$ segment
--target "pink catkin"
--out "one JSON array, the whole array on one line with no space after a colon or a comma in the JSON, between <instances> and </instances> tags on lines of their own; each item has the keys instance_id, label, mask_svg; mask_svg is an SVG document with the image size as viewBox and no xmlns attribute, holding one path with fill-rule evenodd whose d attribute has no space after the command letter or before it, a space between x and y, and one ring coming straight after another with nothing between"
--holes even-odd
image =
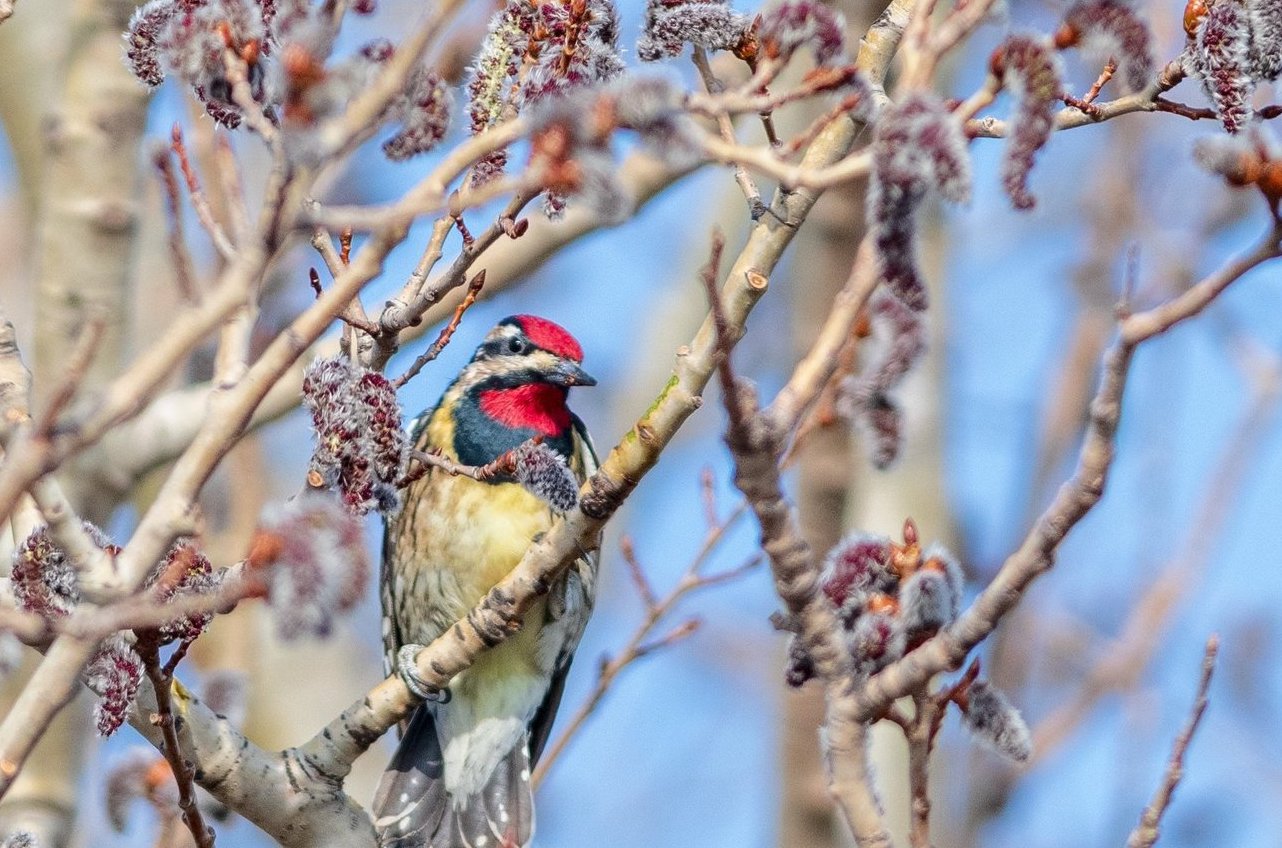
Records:
<instances>
[{"instance_id":1,"label":"pink catkin","mask_svg":"<svg viewBox=\"0 0 1282 848\"><path fill-rule=\"evenodd\" d=\"M758 37L767 53L785 62L799 49L806 47L810 48L818 65L828 65L843 58L845 51L844 29L845 23L844 17L827 6L814 0L787 0L764 10L758 31Z\"/></svg>"},{"instance_id":2,"label":"pink catkin","mask_svg":"<svg viewBox=\"0 0 1282 848\"><path fill-rule=\"evenodd\" d=\"M563 513L573 509L578 500L578 483L562 457L545 444L528 442L514 450L515 477L522 486L557 511Z\"/></svg>"},{"instance_id":3,"label":"pink catkin","mask_svg":"<svg viewBox=\"0 0 1282 848\"><path fill-rule=\"evenodd\" d=\"M710 50L732 49L742 41L751 23L751 18L732 9L727 3L716 0L671 0L648 0L644 20L643 33L637 44L637 56L648 62L680 56L687 43Z\"/></svg>"},{"instance_id":4,"label":"pink catkin","mask_svg":"<svg viewBox=\"0 0 1282 848\"><path fill-rule=\"evenodd\" d=\"M310 464L328 486L339 491L345 504L357 514L394 508L398 501L397 486L408 459L409 443L401 424L402 414L394 389L383 375L363 369L341 356L317 360L307 369L303 384L304 405L310 410L317 444Z\"/></svg>"},{"instance_id":5,"label":"pink catkin","mask_svg":"<svg viewBox=\"0 0 1282 848\"><path fill-rule=\"evenodd\" d=\"M290 639L304 635L327 636L332 630L335 617L351 609L363 595L371 570L362 535L360 521L336 500L321 495L306 495L265 512L261 531L275 538L279 546L279 554L267 568L268 601L275 614L278 631L283 638Z\"/></svg>"},{"instance_id":6,"label":"pink catkin","mask_svg":"<svg viewBox=\"0 0 1282 848\"><path fill-rule=\"evenodd\" d=\"M1116 0L1092 0L1075 4L1065 15L1065 27L1074 32L1083 49L1102 64L1110 57L1118 61L1117 79L1128 91L1141 91L1153 78L1155 62L1153 58L1152 39L1149 29L1130 7Z\"/></svg>"},{"instance_id":7,"label":"pink catkin","mask_svg":"<svg viewBox=\"0 0 1282 848\"><path fill-rule=\"evenodd\" d=\"M208 558L189 542L179 541L171 547L165 558L147 580L146 586L155 586L162 575L173 576L168 572L176 563L181 569L177 582L156 588L153 593L161 603L171 602L176 597L210 593L216 591L221 581L219 573L215 573ZM212 613L195 613L165 622L156 631L162 644L174 641L192 641L202 633L212 619Z\"/></svg>"},{"instance_id":8,"label":"pink catkin","mask_svg":"<svg viewBox=\"0 0 1282 848\"><path fill-rule=\"evenodd\" d=\"M1239 132L1249 123L1254 113L1250 102L1255 86L1251 65L1251 27L1246 11L1236 0L1224 0L1210 6L1207 14L1200 24L1195 37L1195 67L1202 77L1204 89L1211 100L1226 131L1232 134Z\"/></svg>"},{"instance_id":9,"label":"pink catkin","mask_svg":"<svg viewBox=\"0 0 1282 848\"><path fill-rule=\"evenodd\" d=\"M93 710L97 732L104 737L114 734L127 719L143 675L143 664L141 658L120 634L105 640L84 671L85 684L100 697Z\"/></svg>"},{"instance_id":10,"label":"pink catkin","mask_svg":"<svg viewBox=\"0 0 1282 848\"><path fill-rule=\"evenodd\" d=\"M873 167L868 195L866 216L877 254L880 282L912 309L920 311L927 307L926 290L916 266L917 211L930 190L935 190L948 200L961 203L969 199L971 180L965 137L959 121L934 94L914 91L884 111L877 125L872 145Z\"/></svg>"},{"instance_id":11,"label":"pink catkin","mask_svg":"<svg viewBox=\"0 0 1282 848\"><path fill-rule=\"evenodd\" d=\"M1054 111L1063 89L1060 61L1043 39L1016 34L1007 39L994 55L994 62L1000 64L1003 84L1016 100L1010 121L1011 131L1002 155L1001 176L1004 189L1017 209L1027 210L1035 207L1035 199L1028 190L1028 180L1037 152L1048 142L1054 127Z\"/></svg>"}]
</instances>

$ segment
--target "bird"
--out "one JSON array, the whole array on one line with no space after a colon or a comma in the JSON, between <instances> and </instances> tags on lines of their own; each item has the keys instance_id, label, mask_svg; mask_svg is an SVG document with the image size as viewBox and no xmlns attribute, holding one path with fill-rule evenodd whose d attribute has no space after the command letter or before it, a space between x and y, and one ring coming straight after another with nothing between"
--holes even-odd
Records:
<instances>
[{"instance_id":1,"label":"bird","mask_svg":"<svg viewBox=\"0 0 1282 848\"><path fill-rule=\"evenodd\" d=\"M423 686L412 661L420 648L442 635L517 565L528 546L550 528L557 510L510 475L478 480L434 467L406 488L401 508L386 520L380 581L385 662L417 694L428 697L404 724L400 743L376 791L372 812L381 847L393 848L516 848L527 845L535 828L531 772L549 736L575 650L593 608L598 554L586 551L527 613L521 631L484 653L440 695ZM582 346L560 325L534 314L505 317L490 331L436 405L409 425L415 450L436 453L460 465L484 466L537 438L572 473L573 492L597 469L597 457L583 422L566 406L570 387L597 384L582 367Z\"/></svg>"}]
</instances>

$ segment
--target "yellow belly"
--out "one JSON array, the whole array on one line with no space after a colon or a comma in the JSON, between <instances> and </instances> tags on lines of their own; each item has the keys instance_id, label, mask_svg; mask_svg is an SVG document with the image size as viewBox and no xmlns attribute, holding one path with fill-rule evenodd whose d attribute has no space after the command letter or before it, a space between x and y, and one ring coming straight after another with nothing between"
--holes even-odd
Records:
<instances>
[{"instance_id":1,"label":"yellow belly","mask_svg":"<svg viewBox=\"0 0 1282 848\"><path fill-rule=\"evenodd\" d=\"M396 572L403 584L398 588L398 618L404 641L427 643L474 607L487 592L517 565L533 539L551 526L552 514L547 506L516 483L488 484L434 470L411 490L402 511L389 529L398 536L395 555L400 561Z\"/></svg>"}]
</instances>

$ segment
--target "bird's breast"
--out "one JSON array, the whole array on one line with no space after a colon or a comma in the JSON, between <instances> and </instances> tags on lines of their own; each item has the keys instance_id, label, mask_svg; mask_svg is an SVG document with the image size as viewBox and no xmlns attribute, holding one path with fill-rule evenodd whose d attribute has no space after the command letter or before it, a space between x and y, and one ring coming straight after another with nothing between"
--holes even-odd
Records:
<instances>
[{"instance_id":1,"label":"bird's breast","mask_svg":"<svg viewBox=\"0 0 1282 848\"><path fill-rule=\"evenodd\" d=\"M434 470L412 487L401 512L388 529L395 534L394 556L400 561L394 572L402 584L395 590L408 615L398 616L411 632L402 634L406 640L426 643L473 608L487 592L516 566L534 538L548 529L553 519L547 506L516 483L484 483Z\"/></svg>"}]
</instances>

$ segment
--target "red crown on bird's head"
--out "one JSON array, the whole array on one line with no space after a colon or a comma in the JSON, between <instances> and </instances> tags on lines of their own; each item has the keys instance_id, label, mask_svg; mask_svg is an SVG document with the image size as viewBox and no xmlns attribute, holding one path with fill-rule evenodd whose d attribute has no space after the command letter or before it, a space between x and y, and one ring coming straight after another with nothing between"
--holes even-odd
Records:
<instances>
[{"instance_id":1,"label":"red crown on bird's head","mask_svg":"<svg viewBox=\"0 0 1282 848\"><path fill-rule=\"evenodd\" d=\"M501 323L516 323L531 343L557 356L581 362L583 358L583 350L578 341L564 328L552 321L535 315L524 314L512 316Z\"/></svg>"}]
</instances>

